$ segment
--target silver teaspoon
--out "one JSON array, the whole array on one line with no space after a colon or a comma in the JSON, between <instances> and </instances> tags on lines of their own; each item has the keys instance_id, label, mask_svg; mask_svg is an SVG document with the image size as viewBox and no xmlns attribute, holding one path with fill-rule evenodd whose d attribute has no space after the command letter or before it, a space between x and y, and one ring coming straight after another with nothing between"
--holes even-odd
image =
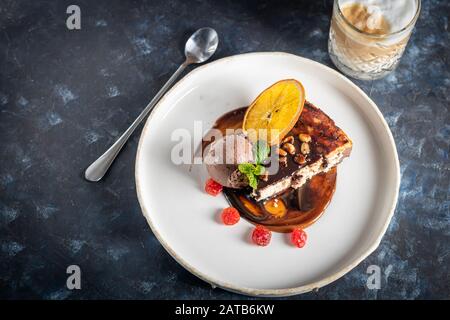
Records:
<instances>
[{"instance_id":1,"label":"silver teaspoon","mask_svg":"<svg viewBox=\"0 0 450 320\"><path fill-rule=\"evenodd\" d=\"M211 28L201 28L194 33L187 41L185 47L185 60L149 103L128 129L124 132L112 146L86 169L85 174L85 179L94 182L101 180L126 142L137 127L150 112L156 104L187 66L204 62L212 56L216 50L218 45L218 36L216 31Z\"/></svg>"}]
</instances>

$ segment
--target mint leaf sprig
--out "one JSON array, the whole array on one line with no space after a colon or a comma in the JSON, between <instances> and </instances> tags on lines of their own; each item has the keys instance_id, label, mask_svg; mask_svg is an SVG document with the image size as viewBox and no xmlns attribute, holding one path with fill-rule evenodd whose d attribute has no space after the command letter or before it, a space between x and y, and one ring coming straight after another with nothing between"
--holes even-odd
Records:
<instances>
[{"instance_id":1,"label":"mint leaf sprig","mask_svg":"<svg viewBox=\"0 0 450 320\"><path fill-rule=\"evenodd\" d=\"M258 140L253 147L253 152L255 160L255 163L243 163L238 165L238 169L241 173L245 174L249 182L249 184L253 189L257 188L258 181L257 176L264 174L266 169L263 165L264 161L268 158L270 152L270 148L266 142L262 140Z\"/></svg>"}]
</instances>

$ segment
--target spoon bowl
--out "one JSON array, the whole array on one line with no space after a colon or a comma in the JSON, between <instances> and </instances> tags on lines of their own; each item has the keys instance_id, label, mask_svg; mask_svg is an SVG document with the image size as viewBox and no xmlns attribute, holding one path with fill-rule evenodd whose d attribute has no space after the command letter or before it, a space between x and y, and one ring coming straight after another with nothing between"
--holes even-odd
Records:
<instances>
[{"instance_id":1,"label":"spoon bowl","mask_svg":"<svg viewBox=\"0 0 450 320\"><path fill-rule=\"evenodd\" d=\"M205 27L197 30L187 41L185 47L185 55L187 60L191 63L201 63L209 59L215 52L217 48L218 44L218 36L217 32L213 28Z\"/></svg>"}]
</instances>

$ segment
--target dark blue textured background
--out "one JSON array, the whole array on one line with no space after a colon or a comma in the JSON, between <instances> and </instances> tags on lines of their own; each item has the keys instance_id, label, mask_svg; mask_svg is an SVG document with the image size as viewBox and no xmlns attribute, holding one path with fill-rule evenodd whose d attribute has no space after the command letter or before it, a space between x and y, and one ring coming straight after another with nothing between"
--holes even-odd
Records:
<instances>
[{"instance_id":1,"label":"dark blue textured background","mask_svg":"<svg viewBox=\"0 0 450 320\"><path fill-rule=\"evenodd\" d=\"M140 211L136 196L134 180L134 161L139 134L133 135L105 180L97 184L86 183L82 178L82 170L118 137L182 61L182 45L189 34L198 27L211 26L219 32L221 42L215 58L253 51L285 51L309 58L333 67L327 53L327 43L332 1L326 1L86 1L25 1L1 0L0 9L0 298L46 298L50 299L123 298L244 298L239 295L212 288L183 269L169 256L154 237ZM402 178L400 197L394 218L379 248L359 266L338 281L315 292L293 297L303 299L326 298L407 298L450 298L449 248L450 238L449 190L450 90L449 1L425 0L420 18L406 52L397 70L385 79L369 82L355 81L378 105L393 131L400 157ZM77 263L82 269L82 291L65 290L66 266ZM66 9L69 4L79 4L82 12L82 31L70 31L65 27ZM373 263L381 266L383 273L381 290L366 289L366 268Z\"/></svg>"}]
</instances>

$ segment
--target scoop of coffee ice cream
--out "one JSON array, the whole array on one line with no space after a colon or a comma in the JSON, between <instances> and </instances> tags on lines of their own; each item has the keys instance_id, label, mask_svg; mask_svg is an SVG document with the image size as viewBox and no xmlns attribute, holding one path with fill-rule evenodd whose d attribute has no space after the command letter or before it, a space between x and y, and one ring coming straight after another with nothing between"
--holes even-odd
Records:
<instances>
[{"instance_id":1,"label":"scoop of coffee ice cream","mask_svg":"<svg viewBox=\"0 0 450 320\"><path fill-rule=\"evenodd\" d=\"M249 140L245 136L238 134L233 134L231 135L226 135L210 144L204 152L204 160L210 177L225 187L236 188L241 188L247 186L248 182L247 178L238 171L238 164L254 161L253 154L253 146Z\"/></svg>"}]
</instances>

